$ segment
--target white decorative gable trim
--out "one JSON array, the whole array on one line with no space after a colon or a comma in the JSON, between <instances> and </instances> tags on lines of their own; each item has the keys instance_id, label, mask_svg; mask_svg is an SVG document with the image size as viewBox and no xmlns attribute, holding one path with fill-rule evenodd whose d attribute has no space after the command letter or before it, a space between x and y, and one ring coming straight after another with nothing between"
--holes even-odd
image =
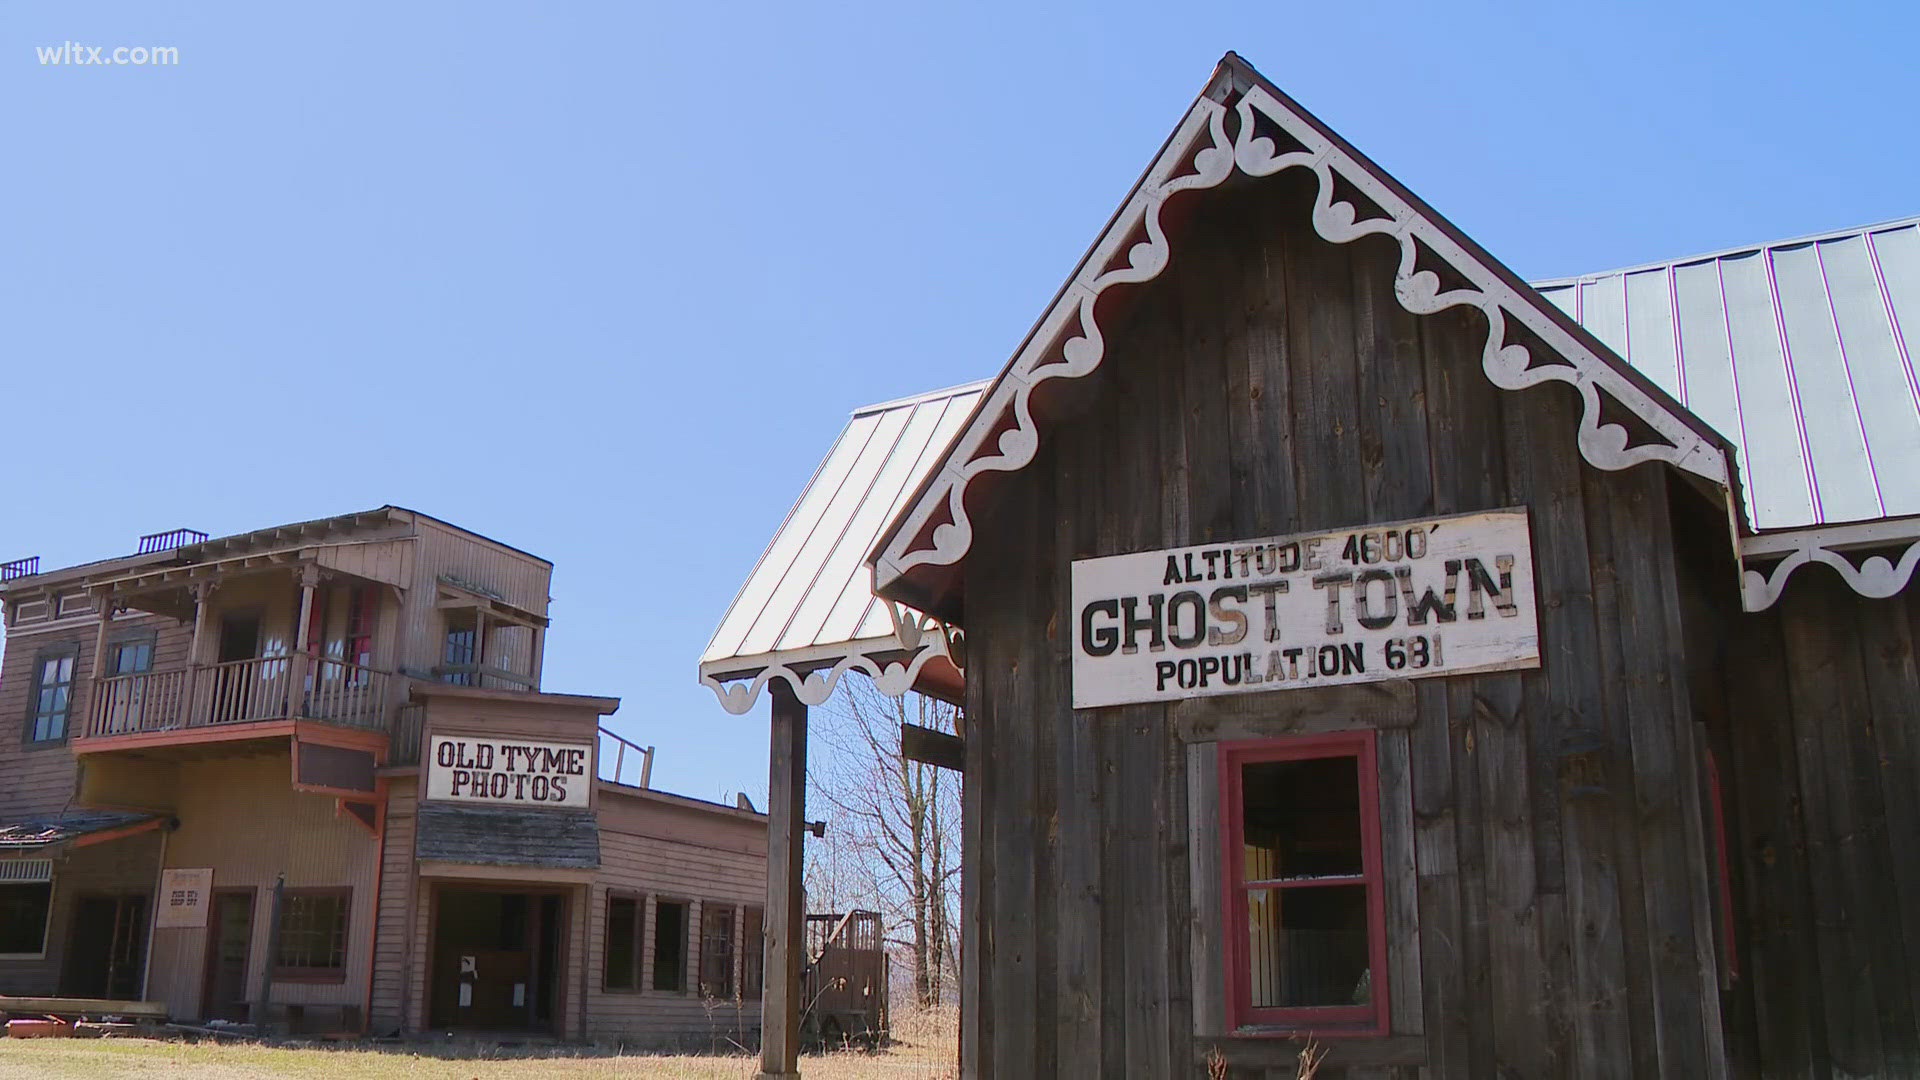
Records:
<instances>
[{"instance_id":1,"label":"white decorative gable trim","mask_svg":"<svg viewBox=\"0 0 1920 1080\"><path fill-rule=\"evenodd\" d=\"M1879 600L1897 595L1909 584L1920 561L1920 518L1902 518L1763 535L1743 539L1740 544L1741 563L1779 559L1763 569L1742 569L1742 604L1747 612L1763 611L1778 601L1790 577L1800 568L1817 562L1834 569L1855 593ZM1896 559L1877 553L1853 560L1842 552L1873 550L1900 550Z\"/></svg>"},{"instance_id":2,"label":"white decorative gable trim","mask_svg":"<svg viewBox=\"0 0 1920 1080\"><path fill-rule=\"evenodd\" d=\"M924 666L936 658L946 658L958 668L963 666L963 635L958 629L897 604L885 602L894 627L892 636L783 652L742 660L736 659L702 665L701 682L715 693L722 707L735 716L751 711L766 685L777 678L786 682L803 705L816 706L826 703L847 671L858 670L866 674L881 692L895 698L913 690Z\"/></svg>"},{"instance_id":3,"label":"white decorative gable trim","mask_svg":"<svg viewBox=\"0 0 1920 1080\"><path fill-rule=\"evenodd\" d=\"M1659 461L1727 489L1731 473L1725 450L1686 414L1656 397L1547 311L1549 304L1530 289L1515 286L1293 107L1255 84L1236 103L1239 124L1233 140L1226 133L1227 107L1205 96L1196 102L1168 144L999 380L993 385L921 494L902 516L873 560L876 591L892 586L917 567L957 564L970 548L973 529L964 498L971 481L989 472L1015 472L1033 460L1040 436L1029 403L1035 387L1050 379L1079 379L1099 368L1106 351L1095 302L1108 289L1150 281L1167 266L1171 250L1159 216L1168 198L1183 191L1218 187L1236 167L1251 177L1267 177L1293 167L1310 169L1320 183L1310 219L1322 238L1341 244L1378 232L1401 244L1394 294L1406 310L1423 315L1466 304L1481 310L1489 324L1481 365L1488 378L1501 389L1519 390L1556 380L1575 388L1584 404L1576 442L1584 458L1598 469L1619 470L1648 461ZM1622 422L1630 415L1641 430Z\"/></svg>"}]
</instances>

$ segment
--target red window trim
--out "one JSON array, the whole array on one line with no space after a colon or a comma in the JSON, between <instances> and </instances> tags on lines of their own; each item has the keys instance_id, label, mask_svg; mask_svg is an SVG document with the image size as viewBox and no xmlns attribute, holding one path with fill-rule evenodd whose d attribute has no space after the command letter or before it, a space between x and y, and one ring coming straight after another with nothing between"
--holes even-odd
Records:
<instances>
[{"instance_id":1,"label":"red window trim","mask_svg":"<svg viewBox=\"0 0 1920 1080\"><path fill-rule=\"evenodd\" d=\"M1220 743L1219 748L1223 924L1227 940L1227 998L1230 1027L1235 1035L1286 1037L1307 1032L1319 1037L1386 1036L1390 1018L1376 743L1376 732L1367 729L1339 733ZM1245 895L1242 769L1248 763L1320 759L1348 756L1357 759L1364 873L1354 882L1366 884L1372 1002L1365 1006L1254 1009L1250 1003L1251 958Z\"/></svg>"}]
</instances>

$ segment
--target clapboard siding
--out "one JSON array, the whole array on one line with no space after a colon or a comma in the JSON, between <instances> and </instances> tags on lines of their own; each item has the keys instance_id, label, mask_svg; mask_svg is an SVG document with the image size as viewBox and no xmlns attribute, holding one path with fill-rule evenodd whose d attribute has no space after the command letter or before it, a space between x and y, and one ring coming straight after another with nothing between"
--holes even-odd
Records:
<instances>
[{"instance_id":1,"label":"clapboard siding","mask_svg":"<svg viewBox=\"0 0 1920 1080\"><path fill-rule=\"evenodd\" d=\"M542 617L547 614L552 567L542 560L424 517L415 517L417 538L412 558L412 580L403 617L401 668L422 674L443 661L444 615L436 606L438 580L447 575L503 598L506 602ZM487 663L520 671L539 660L530 633L522 631L502 635L489 651ZM539 671L533 670L537 686Z\"/></svg>"},{"instance_id":2,"label":"clapboard siding","mask_svg":"<svg viewBox=\"0 0 1920 1080\"><path fill-rule=\"evenodd\" d=\"M1397 247L1382 238L1331 246L1309 227L1310 181L1282 174L1171 208L1183 234L1162 277L1112 300L1108 357L1099 374L1056 389L1035 463L1003 481L978 522L964 599L969 645L966 841L970 855L964 930L972 996L963 1012L962 1050L969 1076L1190 1076L1217 1047L1239 1077L1291 1068L1295 1047L1282 1040L1221 1038L1204 1026L1223 1014L1220 958L1193 954L1220 942L1217 884L1193 880L1213 863L1191 843L1217 843L1215 818L1193 800L1189 754L1215 740L1362 726L1381 728L1380 776L1389 865L1391 1036L1339 1042L1321 1076L1718 1076L1724 1068L1698 773L1670 532L1668 477L1655 466L1605 474L1582 465L1574 444L1579 405L1563 387L1501 393L1479 371L1483 317L1459 310L1416 319L1390 299ZM1288 690L1083 711L1069 706L1067 572L1073 559L1517 505L1531 510L1543 662L1539 670L1426 680L1397 689Z\"/></svg>"},{"instance_id":3,"label":"clapboard siding","mask_svg":"<svg viewBox=\"0 0 1920 1080\"><path fill-rule=\"evenodd\" d=\"M1682 546L1690 644L1696 646L1700 705L1718 761L1726 827L1738 979L1729 979L1728 1042L1743 1074L1767 1077L1836 1076L1920 1077L1920 795L1920 677L1913 648L1920 631L1920 596L1912 589L1887 600L1860 597L1823 569L1799 573L1776 606L1762 613L1742 613L1726 584L1735 579L1730 560L1696 539Z\"/></svg>"},{"instance_id":4,"label":"clapboard siding","mask_svg":"<svg viewBox=\"0 0 1920 1080\"><path fill-rule=\"evenodd\" d=\"M62 625L44 628L21 626L9 630L0 675L0 819L4 821L30 815L57 813L75 793L75 759L66 743L29 747L25 742L37 658L47 649L68 648L76 650L75 681L68 727L70 735L85 725L93 693L98 618L93 617L67 619ZM109 643L128 635L156 634L155 669L183 664L192 629L162 616L134 614L115 617L109 630Z\"/></svg>"},{"instance_id":5,"label":"clapboard siding","mask_svg":"<svg viewBox=\"0 0 1920 1080\"><path fill-rule=\"evenodd\" d=\"M256 891L248 987L258 987L268 944L271 889L282 873L288 888L345 886L352 888L344 982L336 983L275 983L270 994L273 1003L365 1006L373 947L379 844L363 826L336 812L334 798L290 790L290 758L284 746L254 756L182 763L179 773L177 815L182 825L168 839L166 866L214 869L214 889L249 887ZM166 1002L175 1017L200 1017L207 929L173 928L156 930L151 999Z\"/></svg>"},{"instance_id":6,"label":"clapboard siding","mask_svg":"<svg viewBox=\"0 0 1920 1080\"><path fill-rule=\"evenodd\" d=\"M757 816L676 806L652 796L622 793L604 786L600 805L602 867L590 893L586 964L589 1038L640 1046L672 1046L725 1050L728 1038L751 1046L760 1021L758 1000L707 1000L698 993L701 914L710 903L731 907L735 946L732 978L737 989L743 961L743 910L765 903L767 836L765 821ZM645 901L641 964L643 987L637 991L611 991L603 988L608 892L639 894ZM662 899L690 902L686 992L659 991L652 988L654 905Z\"/></svg>"}]
</instances>

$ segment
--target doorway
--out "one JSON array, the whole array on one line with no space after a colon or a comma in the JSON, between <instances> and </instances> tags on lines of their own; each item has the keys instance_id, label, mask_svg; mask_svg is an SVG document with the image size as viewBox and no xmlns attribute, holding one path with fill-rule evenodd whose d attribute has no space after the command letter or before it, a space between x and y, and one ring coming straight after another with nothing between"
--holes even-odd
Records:
<instances>
[{"instance_id":1,"label":"doorway","mask_svg":"<svg viewBox=\"0 0 1920 1080\"><path fill-rule=\"evenodd\" d=\"M220 625L213 704L213 721L220 722L259 719L267 716L276 702L267 684L267 671L264 665L239 663L259 658L261 643L261 615L257 612L236 612L223 615Z\"/></svg>"},{"instance_id":2,"label":"doorway","mask_svg":"<svg viewBox=\"0 0 1920 1080\"><path fill-rule=\"evenodd\" d=\"M208 950L202 997L202 1019L244 1022L249 1019L247 979L253 933L254 889L215 890L209 919Z\"/></svg>"},{"instance_id":3,"label":"doorway","mask_svg":"<svg viewBox=\"0 0 1920 1080\"><path fill-rule=\"evenodd\" d=\"M441 886L436 892L428 1016L431 1027L557 1033L565 961L561 946L565 936L566 896L561 890L530 890L500 887Z\"/></svg>"},{"instance_id":4,"label":"doorway","mask_svg":"<svg viewBox=\"0 0 1920 1080\"><path fill-rule=\"evenodd\" d=\"M140 996L147 932L148 895L141 893L118 895L81 895L75 901L61 983L63 996L134 1001Z\"/></svg>"}]
</instances>

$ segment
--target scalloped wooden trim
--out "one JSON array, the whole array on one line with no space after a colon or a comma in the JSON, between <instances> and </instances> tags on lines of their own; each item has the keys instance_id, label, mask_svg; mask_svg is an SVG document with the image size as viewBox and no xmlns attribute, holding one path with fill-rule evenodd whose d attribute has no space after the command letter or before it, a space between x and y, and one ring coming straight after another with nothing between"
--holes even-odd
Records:
<instances>
[{"instance_id":1,"label":"scalloped wooden trim","mask_svg":"<svg viewBox=\"0 0 1920 1080\"><path fill-rule=\"evenodd\" d=\"M847 671L858 670L868 675L878 690L890 697L899 697L913 689L922 667L938 656L963 669L964 655L962 631L890 601L886 604L895 630L892 638L871 640L864 648L850 648L830 664L801 672L792 665L806 662L798 653L775 654L750 678L743 676L724 680L703 671L700 682L714 692L722 707L731 714L743 715L752 709L767 684L776 679L784 680L803 704L814 707L826 703ZM905 651L911 654L906 660L887 660L880 657ZM774 655L787 657L785 662L771 659ZM831 659L830 653L820 660Z\"/></svg>"},{"instance_id":2,"label":"scalloped wooden trim","mask_svg":"<svg viewBox=\"0 0 1920 1080\"><path fill-rule=\"evenodd\" d=\"M971 546L972 524L963 499L971 481L986 472L1015 472L1033 460L1040 438L1029 404L1034 387L1051 378L1084 378L1105 359L1105 340L1096 318L1095 301L1108 288L1152 280L1167 265L1171 251L1158 215L1171 194L1219 185L1236 167L1251 177L1266 177L1292 167L1308 168L1320 183L1310 218L1318 234L1342 244L1376 233L1390 236L1402 246L1394 293L1404 308L1422 316L1465 303L1483 312L1490 328L1482 356L1483 372L1500 389L1519 390L1556 380L1575 388L1583 404L1577 444L1587 462L1609 472L1656 460L1727 488L1731 469L1722 449L1647 393L1541 310L1538 297L1524 295L1471 255L1339 146L1257 85L1238 101L1239 130L1229 149L1225 128L1225 107L1205 97L1196 102L1160 157L959 437L921 498L915 502L874 564L876 590L897 581L916 567L957 563ZM1643 422L1660 440L1632 444L1633 432L1601 415L1608 398ZM1282 153L1256 123L1258 116L1286 133L1300 149ZM1508 341L1510 327L1520 328L1555 354L1535 359L1526 345ZM1142 230L1147 238L1128 247L1125 264L1111 270L1120 246ZM1464 284L1449 284L1431 264L1437 258ZM1364 207L1339 189L1341 184L1372 204Z\"/></svg>"},{"instance_id":3,"label":"scalloped wooden trim","mask_svg":"<svg viewBox=\"0 0 1920 1080\"><path fill-rule=\"evenodd\" d=\"M1780 561L1762 569L1743 569L1741 575L1742 608L1750 613L1766 610L1779 600L1791 576L1801 568L1818 562L1832 568L1854 592L1872 599L1886 599L1906 589L1920 565L1920 518L1873 522L1748 538L1741 543L1742 562L1784 554ZM1907 545L1897 560L1875 554L1862 559L1857 567L1840 551L1850 548L1898 546L1903 543Z\"/></svg>"}]
</instances>

